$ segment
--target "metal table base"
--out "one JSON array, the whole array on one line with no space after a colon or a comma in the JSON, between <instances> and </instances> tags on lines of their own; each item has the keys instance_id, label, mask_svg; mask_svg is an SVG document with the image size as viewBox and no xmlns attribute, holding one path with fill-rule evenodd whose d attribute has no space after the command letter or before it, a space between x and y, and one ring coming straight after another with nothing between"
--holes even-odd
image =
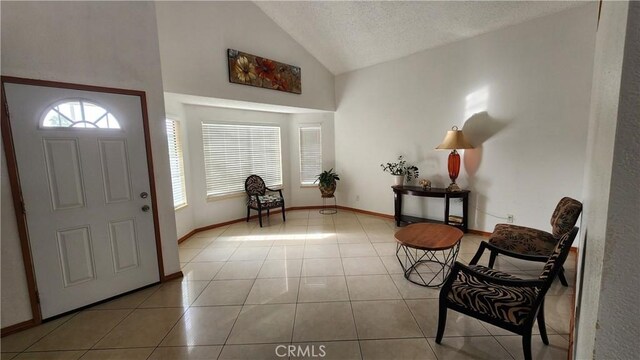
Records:
<instances>
[{"instance_id":1,"label":"metal table base","mask_svg":"<svg viewBox=\"0 0 640 360\"><path fill-rule=\"evenodd\" d=\"M449 249L441 250L423 250L414 248L398 243L396 247L396 256L404 272L404 277L409 281L415 284L426 287L440 287L446 280L449 275L451 268L455 262L459 251L460 241L455 245ZM429 277L431 272L436 272L430 279ZM418 267L424 267L421 274ZM402 259L400 255L404 255Z\"/></svg>"}]
</instances>

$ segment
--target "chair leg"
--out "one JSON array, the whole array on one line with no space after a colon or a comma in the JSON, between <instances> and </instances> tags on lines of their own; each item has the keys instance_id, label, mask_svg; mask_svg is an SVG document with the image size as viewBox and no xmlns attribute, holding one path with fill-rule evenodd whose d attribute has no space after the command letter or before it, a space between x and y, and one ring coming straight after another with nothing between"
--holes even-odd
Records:
<instances>
[{"instance_id":1,"label":"chair leg","mask_svg":"<svg viewBox=\"0 0 640 360\"><path fill-rule=\"evenodd\" d=\"M437 327L436 343L439 344L441 343L443 337L446 324L447 312L447 307L441 304L439 308L438 329Z\"/></svg>"},{"instance_id":2,"label":"chair leg","mask_svg":"<svg viewBox=\"0 0 640 360\"><path fill-rule=\"evenodd\" d=\"M524 357L525 360L532 360L531 347L531 332L527 334L523 335L522 342Z\"/></svg>"},{"instance_id":3,"label":"chair leg","mask_svg":"<svg viewBox=\"0 0 640 360\"><path fill-rule=\"evenodd\" d=\"M283 223L284 222L286 222L285 211L285 207L283 203L282 208Z\"/></svg>"},{"instance_id":4,"label":"chair leg","mask_svg":"<svg viewBox=\"0 0 640 360\"><path fill-rule=\"evenodd\" d=\"M261 210L258 210L259 224L262 229L263 226L262 221Z\"/></svg>"},{"instance_id":5,"label":"chair leg","mask_svg":"<svg viewBox=\"0 0 640 360\"><path fill-rule=\"evenodd\" d=\"M549 343L547 335L545 322L544 315L544 299L541 303L537 316L538 325L540 333L542 340L545 345L549 345Z\"/></svg>"},{"instance_id":6,"label":"chair leg","mask_svg":"<svg viewBox=\"0 0 640 360\"><path fill-rule=\"evenodd\" d=\"M493 268L495 263L496 258L498 254L496 251L491 251L490 257L488 265L489 268Z\"/></svg>"},{"instance_id":7,"label":"chair leg","mask_svg":"<svg viewBox=\"0 0 640 360\"><path fill-rule=\"evenodd\" d=\"M250 207L247 207L247 213L246 222L249 222L250 214Z\"/></svg>"},{"instance_id":8,"label":"chair leg","mask_svg":"<svg viewBox=\"0 0 640 360\"><path fill-rule=\"evenodd\" d=\"M568 287L568 283L564 274L564 267L561 267L559 272L558 273L558 277L561 283L564 287Z\"/></svg>"},{"instance_id":9,"label":"chair leg","mask_svg":"<svg viewBox=\"0 0 640 360\"><path fill-rule=\"evenodd\" d=\"M486 244L485 242L481 242L480 246L472 259L469 263L469 265L477 265L484 252L484 251L486 248Z\"/></svg>"},{"instance_id":10,"label":"chair leg","mask_svg":"<svg viewBox=\"0 0 640 360\"><path fill-rule=\"evenodd\" d=\"M271 216L270 215L270 209L267 209L267 217Z\"/></svg>"}]
</instances>

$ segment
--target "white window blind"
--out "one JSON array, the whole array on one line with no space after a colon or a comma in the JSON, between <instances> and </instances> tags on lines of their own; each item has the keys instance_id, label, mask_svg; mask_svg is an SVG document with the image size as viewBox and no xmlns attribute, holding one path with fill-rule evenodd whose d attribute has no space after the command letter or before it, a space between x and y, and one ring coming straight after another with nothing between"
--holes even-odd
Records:
<instances>
[{"instance_id":1,"label":"white window blind","mask_svg":"<svg viewBox=\"0 0 640 360\"><path fill-rule=\"evenodd\" d=\"M267 187L274 188L282 187L281 141L280 134L280 128L276 126L238 125L202 123L203 140L207 196L218 196L245 192L244 184L247 177L253 174L259 175L265 182Z\"/></svg>"},{"instance_id":2,"label":"white window blind","mask_svg":"<svg viewBox=\"0 0 640 360\"><path fill-rule=\"evenodd\" d=\"M317 177L322 171L322 153L321 130L320 126L300 127L300 180L302 185L312 185L315 181Z\"/></svg>"},{"instance_id":3,"label":"white window blind","mask_svg":"<svg viewBox=\"0 0 640 360\"><path fill-rule=\"evenodd\" d=\"M180 139L180 133L179 124L176 120L166 119L166 127L168 143L170 167L174 204L174 208L178 208L187 204L183 161L182 146Z\"/></svg>"}]
</instances>

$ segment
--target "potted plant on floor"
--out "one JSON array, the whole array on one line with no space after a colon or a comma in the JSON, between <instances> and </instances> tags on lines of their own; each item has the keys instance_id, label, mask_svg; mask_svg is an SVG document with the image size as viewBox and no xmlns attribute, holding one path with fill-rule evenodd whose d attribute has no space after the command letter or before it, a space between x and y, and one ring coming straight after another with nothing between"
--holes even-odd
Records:
<instances>
[{"instance_id":1,"label":"potted plant on floor","mask_svg":"<svg viewBox=\"0 0 640 360\"><path fill-rule=\"evenodd\" d=\"M317 178L314 183L317 182L319 183L319 189L321 193L323 198L329 198L333 197L336 188L337 182L340 179L338 174L334 172L333 168L327 171L323 171L321 174L317 175Z\"/></svg>"},{"instance_id":2,"label":"potted plant on floor","mask_svg":"<svg viewBox=\"0 0 640 360\"><path fill-rule=\"evenodd\" d=\"M407 165L402 155L398 157L398 162L388 163L384 164L380 164L384 172L390 172L394 177L394 184L397 186L403 185L405 180L410 181L414 178L418 178L419 174L419 170L416 166L412 165Z\"/></svg>"}]
</instances>

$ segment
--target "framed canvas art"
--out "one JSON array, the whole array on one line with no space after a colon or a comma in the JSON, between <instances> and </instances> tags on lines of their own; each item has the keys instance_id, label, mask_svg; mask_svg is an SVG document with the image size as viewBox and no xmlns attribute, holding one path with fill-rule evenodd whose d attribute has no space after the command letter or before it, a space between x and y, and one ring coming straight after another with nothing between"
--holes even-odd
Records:
<instances>
[{"instance_id":1,"label":"framed canvas art","mask_svg":"<svg viewBox=\"0 0 640 360\"><path fill-rule=\"evenodd\" d=\"M300 67L279 62L269 59L231 49L228 49L228 61L229 81L233 83L246 85L270 89L298 94L301 94L301 71Z\"/></svg>"}]
</instances>

